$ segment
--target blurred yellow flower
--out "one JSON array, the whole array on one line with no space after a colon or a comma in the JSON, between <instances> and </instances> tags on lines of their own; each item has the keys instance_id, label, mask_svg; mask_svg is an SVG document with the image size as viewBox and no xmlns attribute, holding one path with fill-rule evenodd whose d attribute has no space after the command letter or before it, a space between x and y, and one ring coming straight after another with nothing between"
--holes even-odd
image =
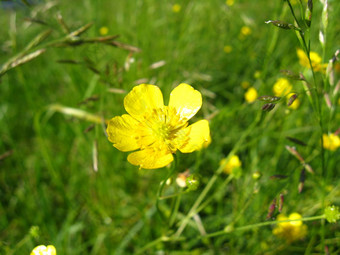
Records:
<instances>
[{"instance_id":1,"label":"blurred yellow flower","mask_svg":"<svg viewBox=\"0 0 340 255\"><path fill-rule=\"evenodd\" d=\"M254 78L259 79L261 76L261 72L257 70L257 71L254 72Z\"/></svg>"},{"instance_id":2,"label":"blurred yellow flower","mask_svg":"<svg viewBox=\"0 0 340 255\"><path fill-rule=\"evenodd\" d=\"M301 102L300 102L299 98L296 98L293 103L289 106L289 108L295 110L299 107ZM287 101L289 101L289 98L293 95L295 94L293 93L289 94L287 97Z\"/></svg>"},{"instance_id":3,"label":"blurred yellow flower","mask_svg":"<svg viewBox=\"0 0 340 255\"><path fill-rule=\"evenodd\" d=\"M320 71L324 72L326 70L327 66L327 64L323 64L321 63L322 61L321 57L316 52L312 51L310 53L310 57L313 68L316 72ZM309 60L305 52L301 49L297 49L297 57L298 55L300 65L307 68L310 68Z\"/></svg>"},{"instance_id":4,"label":"blurred yellow flower","mask_svg":"<svg viewBox=\"0 0 340 255\"><path fill-rule=\"evenodd\" d=\"M105 26L104 26L100 28L99 31L100 35L104 35L103 36L108 34L109 29Z\"/></svg>"},{"instance_id":5,"label":"blurred yellow flower","mask_svg":"<svg viewBox=\"0 0 340 255\"><path fill-rule=\"evenodd\" d=\"M107 131L109 141L113 143L113 146L122 151L135 151L128 155L128 160L131 164L139 166L145 169L154 169L164 167L173 161L173 153L179 150L183 153L189 153L202 148L205 144L209 142L210 136L209 124L207 120L201 120L189 126L187 121L192 118L199 110L202 104L202 97L200 92L196 90L188 84L182 83L172 90L170 96L169 105L164 107L162 91L155 85L143 84L136 86L128 93L124 99L124 107L128 113L121 116L117 116L111 119L108 124Z\"/></svg>"},{"instance_id":6,"label":"blurred yellow flower","mask_svg":"<svg viewBox=\"0 0 340 255\"><path fill-rule=\"evenodd\" d=\"M230 45L226 45L226 47L225 45L223 49L225 53L230 53L232 51L232 47Z\"/></svg>"},{"instance_id":7,"label":"blurred yellow flower","mask_svg":"<svg viewBox=\"0 0 340 255\"><path fill-rule=\"evenodd\" d=\"M251 29L249 29L251 28L247 26L243 26L240 31L239 38L239 39L243 40L244 39L252 33Z\"/></svg>"},{"instance_id":8,"label":"blurred yellow flower","mask_svg":"<svg viewBox=\"0 0 340 255\"><path fill-rule=\"evenodd\" d=\"M279 97L284 95L288 93L292 90L292 86L289 81L285 78L279 78L274 85L273 88L274 95Z\"/></svg>"},{"instance_id":9,"label":"blurred yellow flower","mask_svg":"<svg viewBox=\"0 0 340 255\"><path fill-rule=\"evenodd\" d=\"M234 5L234 2L236 1L232 0L226 0L226 5L230 6Z\"/></svg>"},{"instance_id":10,"label":"blurred yellow flower","mask_svg":"<svg viewBox=\"0 0 340 255\"><path fill-rule=\"evenodd\" d=\"M241 34L245 36L246 36L250 35L252 31L251 30L248 26L243 26L241 29Z\"/></svg>"},{"instance_id":11,"label":"blurred yellow flower","mask_svg":"<svg viewBox=\"0 0 340 255\"><path fill-rule=\"evenodd\" d=\"M292 221L288 222L284 222L278 223L276 227L273 230L273 234L277 236L282 239L284 239L289 243L297 240L302 239L306 236L307 232L307 225L303 224L303 222L301 221ZM277 217L277 221L292 220L297 220L302 218L302 216L298 213L291 213L288 218L284 215L280 213Z\"/></svg>"},{"instance_id":12,"label":"blurred yellow flower","mask_svg":"<svg viewBox=\"0 0 340 255\"><path fill-rule=\"evenodd\" d=\"M181 8L182 7L178 4L174 4L172 7L172 11L176 13L180 12Z\"/></svg>"},{"instance_id":13,"label":"blurred yellow flower","mask_svg":"<svg viewBox=\"0 0 340 255\"><path fill-rule=\"evenodd\" d=\"M30 254L31 255L55 255L57 254L56 251L55 247L52 245L48 245L47 247L44 245L40 245L36 247L35 247Z\"/></svg>"},{"instance_id":14,"label":"blurred yellow flower","mask_svg":"<svg viewBox=\"0 0 340 255\"><path fill-rule=\"evenodd\" d=\"M257 99L258 95L257 91L254 87L250 87L246 92L245 95L245 99L248 103L252 103L253 102Z\"/></svg>"},{"instance_id":15,"label":"blurred yellow flower","mask_svg":"<svg viewBox=\"0 0 340 255\"><path fill-rule=\"evenodd\" d=\"M233 169L241 167L242 164L238 156L237 155L233 155L229 160L230 161L226 162L226 158L225 158L220 161L220 165L224 165L225 164L223 171L227 174L231 174L233 170Z\"/></svg>"},{"instance_id":16,"label":"blurred yellow flower","mask_svg":"<svg viewBox=\"0 0 340 255\"><path fill-rule=\"evenodd\" d=\"M339 136L336 135L332 133L330 134L323 134L323 147L328 150L334 151L338 148L340 147L340 140Z\"/></svg>"}]
</instances>

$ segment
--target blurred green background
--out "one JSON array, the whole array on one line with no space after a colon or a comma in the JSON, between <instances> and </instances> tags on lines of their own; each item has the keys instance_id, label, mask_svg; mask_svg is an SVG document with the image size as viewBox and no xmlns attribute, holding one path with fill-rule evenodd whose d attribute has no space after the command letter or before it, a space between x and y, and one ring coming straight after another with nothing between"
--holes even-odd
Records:
<instances>
[{"instance_id":1,"label":"blurred green background","mask_svg":"<svg viewBox=\"0 0 340 255\"><path fill-rule=\"evenodd\" d=\"M59 254L133 254L139 251L146 254L324 254L324 245L332 255L340 252L340 232L339 223L331 225L322 221L308 222L308 234L304 239L288 244L273 234L270 226L204 239L198 238L202 233L193 220L182 234L183 240L158 242L152 246L153 241L178 228L176 224L169 228L159 215L155 207L159 185L167 174L167 169L141 170L126 161L127 154L112 147L105 134L105 125L91 122L56 110L55 105L79 109L106 119L125 113L123 102L125 94L139 83L155 84L162 89L166 103L172 89L183 81L203 93L203 106L195 118L207 118L210 122L212 142L208 148L191 154L179 155L178 173L188 169L200 175L201 185L199 189L183 195L179 207L178 222L185 216L221 163L256 118L261 118L241 145L237 153L242 163L242 175L225 185L226 174L220 175L207 196L207 203L198 215L206 232L210 233L221 230L232 222L238 227L265 221L271 201L280 194L285 194L283 211L287 215L295 211L306 217L323 214L324 205L340 204L339 163L339 151L325 151L326 172L321 172L319 129L307 96L300 81L290 81L295 91L301 92L299 109L290 109L282 103L269 113L261 112L262 102L248 103L244 97L248 87L254 87L260 95L272 95L273 84L282 76L279 70L286 69L304 73L307 79L312 79L311 73L299 64L296 50L300 47L294 31L280 29L264 22L278 19L294 23L286 1L262 1L185 0L179 1L137 0L86 0L82 1L42 1L28 5L23 1L0 1L0 65L22 52L37 35L49 31L46 39L26 52L28 54L40 49L47 50L39 56L10 70L0 77L0 248L0 254L28 254L37 244L53 244ZM340 46L339 1L329 1L327 39L324 52L318 41L323 5L315 0L311 33L311 48L323 57L326 64ZM322 92L330 95L335 105L330 111L323 100L325 131L334 133L339 127L340 120L338 98L333 86ZM307 173L303 193L298 192L302 165L284 147L294 145L315 171L314 175ZM65 39L68 34L89 23L93 25L72 41ZM287 136L298 138L308 145L304 147L287 140ZM162 200L163 209L169 213L171 202ZM119 35L114 41L97 38L110 35ZM324 82L324 74L316 73L317 84ZM339 79L339 69L334 69L335 84ZM285 179L272 179L272 175L286 175ZM167 188L170 194L177 187L173 185ZM292 4L298 14L298 4ZM87 38L96 38L89 43Z\"/></svg>"}]
</instances>

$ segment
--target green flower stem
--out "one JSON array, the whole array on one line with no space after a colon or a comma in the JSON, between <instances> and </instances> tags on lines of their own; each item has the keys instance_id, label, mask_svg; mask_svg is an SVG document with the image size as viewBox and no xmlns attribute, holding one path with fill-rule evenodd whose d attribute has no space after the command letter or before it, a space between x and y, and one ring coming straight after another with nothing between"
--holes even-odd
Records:
<instances>
[{"instance_id":1,"label":"green flower stem","mask_svg":"<svg viewBox=\"0 0 340 255\"><path fill-rule=\"evenodd\" d=\"M280 223L288 222L301 221L305 222L310 221L321 220L325 219L325 215L323 213L323 215L308 217L303 218L295 220L290 220L274 221L270 221L262 222L254 224L244 226L240 227L234 228L232 226L229 228L230 225L225 227L225 229L223 230L211 233L204 236L200 236L200 238L205 238L214 237L218 236L232 233L238 231L244 231L253 229L270 225L274 225Z\"/></svg>"},{"instance_id":2,"label":"green flower stem","mask_svg":"<svg viewBox=\"0 0 340 255\"><path fill-rule=\"evenodd\" d=\"M169 226L172 227L175 222L179 208L182 195L180 193L177 197L176 195L174 202L173 200L173 204L170 217L169 222Z\"/></svg>"},{"instance_id":3,"label":"green flower stem","mask_svg":"<svg viewBox=\"0 0 340 255\"><path fill-rule=\"evenodd\" d=\"M197 210L208 193L213 186L216 181L218 177L223 171L224 168L228 161L240 148L245 140L257 125L260 122L262 114L262 110L261 112L258 112L258 114L256 118L253 122L243 134L238 141L234 147L230 152L226 159L225 164L220 165L220 166L216 171L203 190L189 211L185 218L181 221L180 225L175 234L175 237L179 237L184 230L189 221L191 217L197 213Z\"/></svg>"},{"instance_id":4,"label":"green flower stem","mask_svg":"<svg viewBox=\"0 0 340 255\"><path fill-rule=\"evenodd\" d=\"M189 192L189 190L185 190L185 191L175 193L170 195L165 196L161 196L157 198L160 200L165 200L170 198L174 198L178 196L180 196Z\"/></svg>"},{"instance_id":5,"label":"green flower stem","mask_svg":"<svg viewBox=\"0 0 340 255\"><path fill-rule=\"evenodd\" d=\"M173 163L172 163L169 171L167 176L163 180L160 185L157 194L156 207L163 220L166 220L166 216L165 215L161 209L159 203L160 200L164 200L162 198L162 194L166 183L169 178L174 174L175 170L177 167L177 158L175 154L174 155L174 159Z\"/></svg>"}]
</instances>

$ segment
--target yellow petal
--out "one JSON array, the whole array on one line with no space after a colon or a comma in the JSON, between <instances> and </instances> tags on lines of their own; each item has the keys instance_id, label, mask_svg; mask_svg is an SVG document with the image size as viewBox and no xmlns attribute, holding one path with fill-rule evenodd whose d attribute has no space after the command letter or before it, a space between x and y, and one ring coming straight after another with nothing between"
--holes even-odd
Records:
<instances>
[{"instance_id":1,"label":"yellow petal","mask_svg":"<svg viewBox=\"0 0 340 255\"><path fill-rule=\"evenodd\" d=\"M50 255L56 255L57 253L56 252L56 248L52 245L48 245L47 248L47 254Z\"/></svg>"},{"instance_id":2,"label":"yellow petal","mask_svg":"<svg viewBox=\"0 0 340 255\"><path fill-rule=\"evenodd\" d=\"M164 106L163 97L161 90L157 86L153 85L146 84L142 84L133 88L127 95L124 99L124 106L126 110L130 115L139 120L142 120L145 113L150 112L154 109L162 108Z\"/></svg>"},{"instance_id":3,"label":"yellow petal","mask_svg":"<svg viewBox=\"0 0 340 255\"><path fill-rule=\"evenodd\" d=\"M136 129L140 123L129 115L125 114L124 115L115 117L110 120L108 124L107 131L109 141L113 143L113 146L122 151L130 151L135 150L139 148L136 137Z\"/></svg>"},{"instance_id":4,"label":"yellow petal","mask_svg":"<svg viewBox=\"0 0 340 255\"><path fill-rule=\"evenodd\" d=\"M189 139L178 149L183 153L190 153L196 150L198 150L202 148L203 144L210 140L210 135L209 122L206 120L201 120L187 127L186 129L189 129Z\"/></svg>"},{"instance_id":5,"label":"yellow petal","mask_svg":"<svg viewBox=\"0 0 340 255\"><path fill-rule=\"evenodd\" d=\"M140 166L140 168L149 169L154 169L161 168L165 166L166 166L173 161L173 156L169 151L165 150L155 150L152 148L148 148L146 149L134 152L128 155L128 161L132 164L138 166Z\"/></svg>"},{"instance_id":6,"label":"yellow petal","mask_svg":"<svg viewBox=\"0 0 340 255\"><path fill-rule=\"evenodd\" d=\"M40 245L36 247L35 247L31 253L29 254L32 255L56 255L56 250L54 246L52 245L48 245L47 247L44 245Z\"/></svg>"},{"instance_id":7,"label":"yellow petal","mask_svg":"<svg viewBox=\"0 0 340 255\"><path fill-rule=\"evenodd\" d=\"M173 107L176 109L176 113L182 118L190 119L192 117L198 112L201 107L202 103L202 98L201 93L189 85L184 83L182 83L175 88L174 88L170 95L169 107Z\"/></svg>"}]
</instances>

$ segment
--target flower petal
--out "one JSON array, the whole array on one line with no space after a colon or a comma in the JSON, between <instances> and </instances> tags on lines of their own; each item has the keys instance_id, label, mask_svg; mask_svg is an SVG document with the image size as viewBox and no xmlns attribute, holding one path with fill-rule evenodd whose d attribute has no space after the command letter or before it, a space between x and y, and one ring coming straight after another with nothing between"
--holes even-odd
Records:
<instances>
[{"instance_id":1,"label":"flower petal","mask_svg":"<svg viewBox=\"0 0 340 255\"><path fill-rule=\"evenodd\" d=\"M202 103L202 97L200 92L196 90L191 86L187 84L183 83L182 83L173 89L170 95L169 107L173 107L176 109L176 113L182 118L190 119L191 118L198 112L201 107Z\"/></svg>"},{"instance_id":2,"label":"flower petal","mask_svg":"<svg viewBox=\"0 0 340 255\"><path fill-rule=\"evenodd\" d=\"M140 123L129 115L125 114L124 115L115 117L110 120L108 124L107 131L109 141L113 143L113 146L122 151L130 151L138 149L139 145L137 144L136 133L137 135L136 129Z\"/></svg>"},{"instance_id":3,"label":"flower petal","mask_svg":"<svg viewBox=\"0 0 340 255\"><path fill-rule=\"evenodd\" d=\"M126 110L130 115L139 120L143 120L143 115L148 112L151 112L152 109L156 109L164 107L163 96L161 90L157 86L153 85L146 84L142 84L133 88L127 95L124 99L124 106Z\"/></svg>"},{"instance_id":4,"label":"flower petal","mask_svg":"<svg viewBox=\"0 0 340 255\"><path fill-rule=\"evenodd\" d=\"M173 161L173 156L170 151L162 150L155 150L152 148L148 148L146 149L134 152L128 155L128 156L127 160L132 164L144 169L154 169L161 168L165 166L166 166Z\"/></svg>"},{"instance_id":5,"label":"flower petal","mask_svg":"<svg viewBox=\"0 0 340 255\"><path fill-rule=\"evenodd\" d=\"M189 129L189 139L178 149L183 153L190 153L196 150L198 150L202 148L204 144L208 142L210 138L210 134L209 123L207 120L201 120L187 127L186 129Z\"/></svg>"}]
</instances>

